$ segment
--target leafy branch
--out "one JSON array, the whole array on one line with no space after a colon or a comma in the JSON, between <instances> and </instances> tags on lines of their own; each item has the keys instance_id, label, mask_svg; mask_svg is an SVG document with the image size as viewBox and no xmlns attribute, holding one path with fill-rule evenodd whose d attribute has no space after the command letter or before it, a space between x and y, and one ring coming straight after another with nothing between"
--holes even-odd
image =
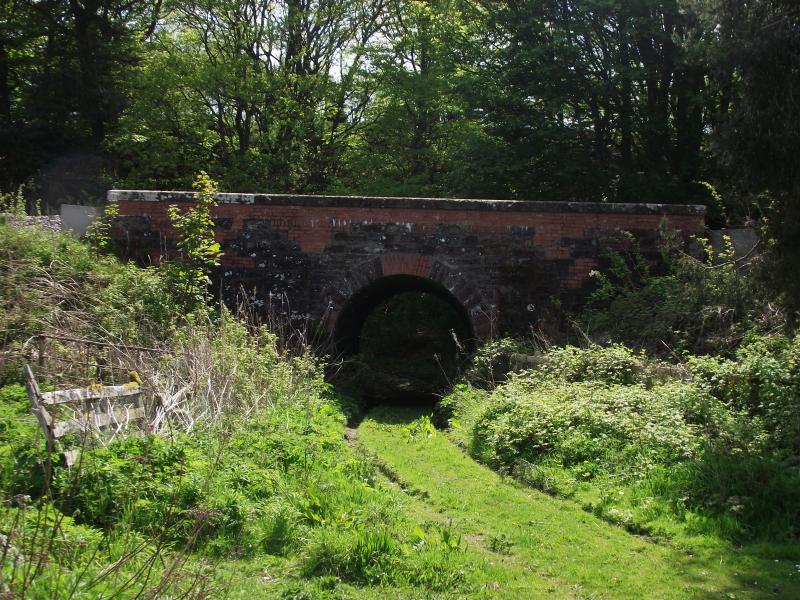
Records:
<instances>
[{"instance_id":1,"label":"leafy branch","mask_svg":"<svg viewBox=\"0 0 800 600\"><path fill-rule=\"evenodd\" d=\"M175 205L168 207L168 214L173 227L177 232L179 259L167 263L165 272L189 311L197 310L208 304L211 298L209 290L211 270L219 264L219 260L223 253L219 244L214 237L214 222L210 212L216 205L215 196L218 190L218 184L205 172L200 170L193 184L195 191L195 206L183 212Z\"/></svg>"}]
</instances>

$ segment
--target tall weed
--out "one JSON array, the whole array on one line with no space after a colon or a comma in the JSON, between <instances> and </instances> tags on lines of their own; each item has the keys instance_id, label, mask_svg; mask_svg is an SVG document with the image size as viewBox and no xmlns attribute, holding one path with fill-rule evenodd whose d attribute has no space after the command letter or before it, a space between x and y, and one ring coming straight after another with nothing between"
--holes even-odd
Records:
<instances>
[{"instance_id":1,"label":"tall weed","mask_svg":"<svg viewBox=\"0 0 800 600\"><path fill-rule=\"evenodd\" d=\"M757 277L760 261L758 255L736 258L729 237L720 253L715 253L704 239L695 240L699 257L688 253L682 242L664 231L662 235L663 268L657 270L643 258L634 239L623 233L620 238L610 244L604 255L604 267L592 273L597 285L578 321L582 329L595 340L619 341L635 347L645 347L654 352L679 354L684 351L695 353L720 353L734 351L748 332L780 328L785 320L780 311L765 295Z\"/></svg>"}]
</instances>

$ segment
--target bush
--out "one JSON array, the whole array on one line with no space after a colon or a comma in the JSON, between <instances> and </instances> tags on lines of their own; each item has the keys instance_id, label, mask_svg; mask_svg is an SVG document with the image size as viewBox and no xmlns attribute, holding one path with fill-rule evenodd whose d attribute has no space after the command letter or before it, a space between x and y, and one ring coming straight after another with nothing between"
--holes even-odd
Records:
<instances>
[{"instance_id":1,"label":"bush","mask_svg":"<svg viewBox=\"0 0 800 600\"><path fill-rule=\"evenodd\" d=\"M689 462L681 478L673 478L677 485L671 491L672 498L685 498L687 505L700 511L729 517L727 536L737 541L749 539L800 540L800 471L797 464L793 467L772 458L750 453L728 454L715 448L709 448L703 455L701 460Z\"/></svg>"},{"instance_id":2,"label":"bush","mask_svg":"<svg viewBox=\"0 0 800 600\"><path fill-rule=\"evenodd\" d=\"M512 376L508 383L500 387L474 425L473 447L482 459L494 465L512 468L519 462L535 462L546 455L557 455L562 465L568 467L587 462L599 463L606 471L627 475L644 474L653 464L670 464L697 455L700 441L696 433L697 426L687 422L684 417L684 406L707 401L698 397L695 388L679 384L648 390L638 386L609 385L594 381L566 384L541 381L529 375Z\"/></svg>"},{"instance_id":3,"label":"bush","mask_svg":"<svg viewBox=\"0 0 800 600\"><path fill-rule=\"evenodd\" d=\"M490 393L459 384L442 402L442 411L447 413L456 436L462 438L473 456L548 492L576 496L607 518L638 530L654 527L667 516L685 532L711 534L738 541L758 538L795 540L800 534L800 474L798 382L798 338L751 336L730 360L718 357L690 357L684 366L670 369L622 346L551 349L537 368L513 375Z\"/></svg>"},{"instance_id":4,"label":"bush","mask_svg":"<svg viewBox=\"0 0 800 600\"><path fill-rule=\"evenodd\" d=\"M0 496L30 495L35 497L41 494L44 488L44 474L43 463L46 455L43 438L35 419L30 412L30 403L24 386L17 384L0 387Z\"/></svg>"},{"instance_id":5,"label":"bush","mask_svg":"<svg viewBox=\"0 0 800 600\"><path fill-rule=\"evenodd\" d=\"M737 352L733 360L716 357L689 357L687 364L699 386L724 403L729 409L743 413L754 425L758 425L763 431L764 450L779 458L790 459L800 456L800 333L793 338L778 336L752 336Z\"/></svg>"},{"instance_id":6,"label":"bush","mask_svg":"<svg viewBox=\"0 0 800 600\"><path fill-rule=\"evenodd\" d=\"M509 356L513 353L523 353L527 350L524 344L511 338L500 338L483 343L472 356L469 366L465 369L464 378L472 385L487 389L492 389L499 383L503 381L510 368Z\"/></svg>"},{"instance_id":7,"label":"bush","mask_svg":"<svg viewBox=\"0 0 800 600\"><path fill-rule=\"evenodd\" d=\"M0 366L0 383L12 383L19 378L20 351L24 343L37 334L47 333L135 344L152 345L170 339L178 325L185 322L185 315L166 282L154 267L143 269L131 264L126 265L111 257L101 256L70 234L49 232L35 227L17 227L0 223L0 346L6 355Z\"/></svg>"},{"instance_id":8,"label":"bush","mask_svg":"<svg viewBox=\"0 0 800 600\"><path fill-rule=\"evenodd\" d=\"M598 284L578 320L583 329L595 340L614 340L636 347L644 347L654 352L677 354L687 351L694 353L732 353L749 331L779 326L783 319L763 295L757 282L758 256L746 262L734 260L733 246L727 238L725 250L715 255L705 240L696 240L702 256L699 260L687 253L680 242L664 234L662 242L664 271L656 274L649 263L643 258L635 241L625 235L604 253L604 270L591 273Z\"/></svg>"},{"instance_id":9,"label":"bush","mask_svg":"<svg viewBox=\"0 0 800 600\"><path fill-rule=\"evenodd\" d=\"M545 362L537 369L537 373L552 380L563 380L568 382L597 381L609 384L631 384L644 382L648 364L642 353L638 354L619 343L605 347L593 344L583 349L571 346L553 349L547 353Z\"/></svg>"}]
</instances>

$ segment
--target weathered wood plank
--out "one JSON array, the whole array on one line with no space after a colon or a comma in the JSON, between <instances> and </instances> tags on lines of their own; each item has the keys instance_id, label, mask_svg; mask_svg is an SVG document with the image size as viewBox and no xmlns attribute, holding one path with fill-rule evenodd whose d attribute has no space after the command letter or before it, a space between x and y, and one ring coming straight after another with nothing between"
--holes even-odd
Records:
<instances>
[{"instance_id":1,"label":"weathered wood plank","mask_svg":"<svg viewBox=\"0 0 800 600\"><path fill-rule=\"evenodd\" d=\"M40 403L41 397L39 390L38 383L30 367L26 364L23 368L26 381L26 388L31 404L31 411L36 416L37 420L49 443L53 443L56 439L53 435L52 427L53 421L52 417Z\"/></svg>"},{"instance_id":2,"label":"weathered wood plank","mask_svg":"<svg viewBox=\"0 0 800 600\"><path fill-rule=\"evenodd\" d=\"M36 417L51 446L68 433L74 431L83 431L94 434L99 433L115 434L134 425L138 428L147 415L145 409L141 404L141 386L136 382L113 386L99 386L88 388L79 388L41 393L34 375L29 366L25 365L23 369L26 377L26 386L31 403L31 411ZM64 449L63 455L67 466L72 466L79 457L80 449ZM62 405L62 407L53 410L72 412L72 418L56 418L47 411L45 406Z\"/></svg>"},{"instance_id":3,"label":"weathered wood plank","mask_svg":"<svg viewBox=\"0 0 800 600\"><path fill-rule=\"evenodd\" d=\"M26 379L26 388L29 398L32 403L39 404L40 393L37 382L30 367L27 364L22 368Z\"/></svg>"},{"instance_id":4,"label":"weathered wood plank","mask_svg":"<svg viewBox=\"0 0 800 600\"><path fill-rule=\"evenodd\" d=\"M50 405L96 400L119 398L138 394L142 391L137 383L132 382L127 384L115 386L104 386L96 388L77 388L65 390L58 390L40 394L41 402Z\"/></svg>"},{"instance_id":5,"label":"weathered wood plank","mask_svg":"<svg viewBox=\"0 0 800 600\"><path fill-rule=\"evenodd\" d=\"M103 429L111 425L122 425L124 429L129 424L145 417L145 410L139 407L120 410L116 409L111 412L93 413L77 418L56 422L53 426L53 434L56 439L60 438L72 431L81 430Z\"/></svg>"}]
</instances>

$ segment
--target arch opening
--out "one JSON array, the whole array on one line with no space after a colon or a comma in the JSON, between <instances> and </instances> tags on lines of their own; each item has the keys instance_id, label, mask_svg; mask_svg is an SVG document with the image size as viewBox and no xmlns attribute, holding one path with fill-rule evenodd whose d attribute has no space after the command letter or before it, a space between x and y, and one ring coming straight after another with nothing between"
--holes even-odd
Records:
<instances>
[{"instance_id":1,"label":"arch opening","mask_svg":"<svg viewBox=\"0 0 800 600\"><path fill-rule=\"evenodd\" d=\"M387 396L393 399L405 396L431 396L445 387L455 375L466 352L474 348L474 331L468 312L461 302L445 287L433 280L411 275L393 275L383 277L364 287L351 297L336 321L334 339L338 350L345 355L358 355L366 371L361 383L372 396Z\"/></svg>"}]
</instances>

